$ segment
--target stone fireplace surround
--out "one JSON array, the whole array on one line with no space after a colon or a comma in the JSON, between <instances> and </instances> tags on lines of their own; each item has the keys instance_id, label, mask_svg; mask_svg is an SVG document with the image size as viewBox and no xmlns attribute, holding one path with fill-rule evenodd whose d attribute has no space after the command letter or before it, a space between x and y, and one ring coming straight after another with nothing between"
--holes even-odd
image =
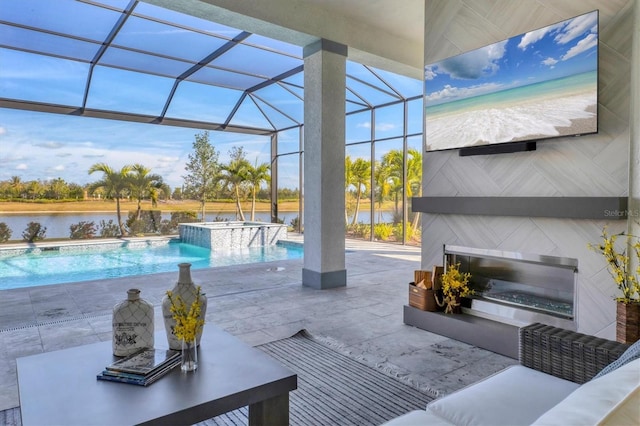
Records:
<instances>
[{"instance_id":1,"label":"stone fireplace surround","mask_svg":"<svg viewBox=\"0 0 640 426\"><path fill-rule=\"evenodd\" d=\"M571 213L562 215L557 213L559 217L539 217L540 211L530 211L528 216L501 211L484 211L474 214L473 210L458 211L455 205L444 211L430 212L434 201L443 201L437 196L428 196L413 199L417 211L422 211L423 229L422 262L423 270L442 263L444 245L460 246L576 259L580 266L576 276L574 324L567 327L582 333L615 340L615 296L617 290L608 272L602 256L588 248L589 243L599 243L604 226L610 234L627 231L627 219L635 220L625 214L612 216L606 213L611 210L625 207L623 197L581 197L586 202L593 201L596 206L590 217L571 217ZM512 204L524 199L531 204L542 199L547 206L553 198L566 206L577 199L570 197L507 197ZM494 202L502 197L484 197L488 205L501 205ZM477 198L462 195L454 198Z\"/></svg>"},{"instance_id":2,"label":"stone fireplace surround","mask_svg":"<svg viewBox=\"0 0 640 426\"><path fill-rule=\"evenodd\" d=\"M538 322L575 331L577 327L576 321L578 260L573 258L497 250L482 249L444 244L443 251L443 265L460 264L460 270L471 274L470 283L475 295L465 300L462 315L448 315L441 312L426 312L410 306L404 306L404 322L409 325L452 338L517 359L518 355L519 328Z\"/></svg>"}]
</instances>

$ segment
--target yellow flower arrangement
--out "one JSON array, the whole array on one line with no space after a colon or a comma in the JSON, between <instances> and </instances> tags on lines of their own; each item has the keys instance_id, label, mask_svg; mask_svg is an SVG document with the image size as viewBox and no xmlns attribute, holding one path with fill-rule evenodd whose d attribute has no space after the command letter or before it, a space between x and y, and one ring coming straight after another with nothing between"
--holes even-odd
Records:
<instances>
[{"instance_id":1,"label":"yellow flower arrangement","mask_svg":"<svg viewBox=\"0 0 640 426\"><path fill-rule=\"evenodd\" d=\"M176 322L173 332L178 339L187 342L193 342L202 329L205 322L200 316L201 312L200 300L201 292L201 287L197 285L196 296L194 301L188 309L185 303L180 296L174 297L172 291L167 291L167 296L171 302L170 311L173 315L173 318Z\"/></svg>"},{"instance_id":2,"label":"yellow flower arrangement","mask_svg":"<svg viewBox=\"0 0 640 426\"><path fill-rule=\"evenodd\" d=\"M633 237L623 232L609 236L605 227L602 234L602 244L597 245L589 244L589 248L603 255L607 263L609 272L613 278L616 285L623 295L614 299L617 301L627 303L635 303L640 302L640 282L638 277L640 276L640 242L631 245ZM615 245L619 236L626 236L626 243L628 247L634 251L638 261L638 265L634 273L630 264L630 257L627 253L626 248L621 251L617 251Z\"/></svg>"},{"instance_id":3,"label":"yellow flower arrangement","mask_svg":"<svg viewBox=\"0 0 640 426\"><path fill-rule=\"evenodd\" d=\"M470 288L468 283L471 276L471 273L463 273L459 271L460 263L449 265L448 266L441 279L444 301L447 305L444 313L454 313L460 305L459 297L468 297L473 294L473 290Z\"/></svg>"}]
</instances>

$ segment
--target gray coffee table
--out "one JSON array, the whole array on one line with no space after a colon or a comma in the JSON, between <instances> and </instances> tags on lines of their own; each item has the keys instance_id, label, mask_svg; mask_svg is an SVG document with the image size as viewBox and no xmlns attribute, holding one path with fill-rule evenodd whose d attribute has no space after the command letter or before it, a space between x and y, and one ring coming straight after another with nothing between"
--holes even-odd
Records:
<instances>
[{"instance_id":1,"label":"gray coffee table","mask_svg":"<svg viewBox=\"0 0 640 426\"><path fill-rule=\"evenodd\" d=\"M111 353L111 342L104 342L19 358L16 359L21 413L23 425L62 425L193 424L244 406L249 406L249 424L270 424L287 425L289 420L289 392L297 388L297 375L265 354L210 324L206 323L199 353L199 367L195 373L183 373L178 367L148 387L96 380L96 375L114 359ZM155 338L157 348L167 347L165 333L158 333Z\"/></svg>"}]
</instances>

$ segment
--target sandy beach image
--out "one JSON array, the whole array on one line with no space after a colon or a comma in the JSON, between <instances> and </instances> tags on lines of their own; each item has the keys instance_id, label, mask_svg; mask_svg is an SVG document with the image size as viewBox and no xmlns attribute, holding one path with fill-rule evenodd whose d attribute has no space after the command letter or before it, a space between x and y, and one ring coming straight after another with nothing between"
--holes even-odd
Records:
<instances>
[{"instance_id":1,"label":"sandy beach image","mask_svg":"<svg viewBox=\"0 0 640 426\"><path fill-rule=\"evenodd\" d=\"M498 104L484 108L476 108L454 112L443 113L435 116L427 116L426 125L426 134L427 150L437 150L527 140L541 139L569 135L593 133L597 130L597 93L593 91L563 96L556 96L546 99L542 97L527 101Z\"/></svg>"}]
</instances>

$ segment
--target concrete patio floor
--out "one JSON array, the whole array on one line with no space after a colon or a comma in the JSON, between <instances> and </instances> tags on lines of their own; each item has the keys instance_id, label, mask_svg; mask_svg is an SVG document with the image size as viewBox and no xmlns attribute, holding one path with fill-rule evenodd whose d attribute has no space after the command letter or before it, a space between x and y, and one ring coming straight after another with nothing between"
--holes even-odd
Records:
<instances>
[{"instance_id":1,"label":"concrete patio floor","mask_svg":"<svg viewBox=\"0 0 640 426\"><path fill-rule=\"evenodd\" d=\"M206 321L217 325L251 345L256 345L291 336L301 329L306 329L312 334L330 339L366 362L394 372L424 388L432 389L442 396L518 362L510 358L403 324L402 311L408 300L407 283L413 280L413 271L420 268L420 249L415 247L346 240L347 287L329 290L317 290L301 286L303 260L293 260L215 268L192 271L193 281L202 286L209 299ZM155 329L163 331L160 304L165 291L173 286L177 278L177 272L124 278L0 291L1 307L0 317L0 411L19 406L15 361L18 357L111 339L111 309L117 302L126 298L126 289L140 288L142 297L155 305Z\"/></svg>"}]
</instances>

